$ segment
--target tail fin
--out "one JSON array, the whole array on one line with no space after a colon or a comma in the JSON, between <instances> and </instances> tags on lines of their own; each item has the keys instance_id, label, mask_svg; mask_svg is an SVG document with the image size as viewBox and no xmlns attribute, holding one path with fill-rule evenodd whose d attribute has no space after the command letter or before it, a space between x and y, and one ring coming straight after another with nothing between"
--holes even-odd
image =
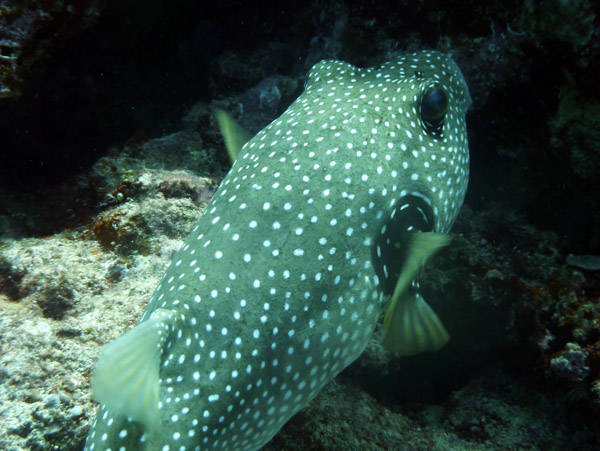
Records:
<instances>
[{"instance_id":1,"label":"tail fin","mask_svg":"<svg viewBox=\"0 0 600 451\"><path fill-rule=\"evenodd\" d=\"M449 341L449 334L436 314L417 291L410 290L398 304L392 315L389 326L386 330L383 341L384 348L405 356L412 355L428 351L437 351Z\"/></svg>"},{"instance_id":2,"label":"tail fin","mask_svg":"<svg viewBox=\"0 0 600 451\"><path fill-rule=\"evenodd\" d=\"M101 353L92 381L92 386L95 399L104 404L113 413L127 417L144 425L150 436L159 430L160 423L158 408L159 396L159 374L160 356L175 317L174 312L158 308L149 318L104 347Z\"/></svg>"},{"instance_id":3,"label":"tail fin","mask_svg":"<svg viewBox=\"0 0 600 451\"><path fill-rule=\"evenodd\" d=\"M426 351L435 351L442 347L449 339L449 335L438 317L416 290L407 290L428 259L442 247L449 243L450 238L446 235L430 232L416 232L413 236L407 254L407 259L402 269L384 319L384 337L382 343L386 349L405 355L411 355Z\"/></svg>"}]
</instances>

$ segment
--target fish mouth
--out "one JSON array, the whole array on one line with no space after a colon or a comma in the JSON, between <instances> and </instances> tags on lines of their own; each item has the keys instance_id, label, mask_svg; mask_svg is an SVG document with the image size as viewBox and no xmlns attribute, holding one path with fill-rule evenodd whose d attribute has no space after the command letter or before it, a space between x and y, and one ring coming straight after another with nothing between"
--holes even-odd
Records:
<instances>
[{"instance_id":1,"label":"fish mouth","mask_svg":"<svg viewBox=\"0 0 600 451\"><path fill-rule=\"evenodd\" d=\"M428 198L419 193L409 193L399 198L387 219L382 222L373 241L371 252L373 266L378 277L382 284L382 291L387 295L391 295L395 289L395 284L406 261L408 245L413 233L418 231L429 232L433 230L434 216L431 204Z\"/></svg>"}]
</instances>

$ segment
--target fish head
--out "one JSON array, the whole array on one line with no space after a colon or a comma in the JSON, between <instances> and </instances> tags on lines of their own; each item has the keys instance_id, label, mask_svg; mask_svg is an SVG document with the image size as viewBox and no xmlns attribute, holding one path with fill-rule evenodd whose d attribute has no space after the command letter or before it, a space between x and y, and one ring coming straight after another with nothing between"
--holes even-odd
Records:
<instances>
[{"instance_id":1,"label":"fish head","mask_svg":"<svg viewBox=\"0 0 600 451\"><path fill-rule=\"evenodd\" d=\"M424 51L398 57L375 68L362 69L339 61L323 61L314 66L307 79L305 92L312 100L304 106L320 123L320 130L329 146L323 153L338 152L343 167L354 182L358 182L362 187L363 205L368 197L378 197L387 199L384 216L389 216L407 196L420 199L430 225L426 228L441 233L448 233L463 202L469 177L469 155L465 115L471 104L468 88L460 69L448 55L434 51ZM339 142L339 147L330 144Z\"/></svg>"}]
</instances>

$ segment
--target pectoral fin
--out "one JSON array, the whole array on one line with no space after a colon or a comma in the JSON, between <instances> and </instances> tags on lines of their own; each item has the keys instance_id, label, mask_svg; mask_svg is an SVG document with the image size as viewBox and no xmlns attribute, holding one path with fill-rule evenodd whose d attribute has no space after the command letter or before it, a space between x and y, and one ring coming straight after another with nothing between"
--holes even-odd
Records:
<instances>
[{"instance_id":1,"label":"pectoral fin","mask_svg":"<svg viewBox=\"0 0 600 451\"><path fill-rule=\"evenodd\" d=\"M174 319L174 313L168 310L158 309L151 315L149 319L141 323L103 348L92 381L92 386L94 393L94 398L105 405L112 413L128 417L132 420L142 423L151 434L158 432L160 422L158 409L159 393L159 363L161 352Z\"/></svg>"}]
</instances>

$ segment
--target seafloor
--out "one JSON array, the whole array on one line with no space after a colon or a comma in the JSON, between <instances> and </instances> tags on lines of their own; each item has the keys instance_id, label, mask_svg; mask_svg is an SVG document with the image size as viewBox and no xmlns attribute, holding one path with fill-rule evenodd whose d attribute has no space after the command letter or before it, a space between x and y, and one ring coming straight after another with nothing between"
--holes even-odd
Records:
<instances>
[{"instance_id":1,"label":"seafloor","mask_svg":"<svg viewBox=\"0 0 600 451\"><path fill-rule=\"evenodd\" d=\"M463 70L474 101L468 119L472 178L466 200L452 232L453 242L430 262L421 280L425 296L450 330L451 342L438 353L402 358L382 350L379 329L363 355L326 387L308 407L295 415L264 450L596 450L600 441L600 131L600 32L597 6L589 1L436 2L316 1L285 4L278 2L182 2L151 1L140 11L140 2L16 2L0 0L0 315L0 450L80 450L97 409L90 392L90 379L100 347L134 325L172 257L198 219L228 168L228 160L211 111L216 105L227 109L252 133L276 118L302 90L303 77L312 64L324 58L337 58L362 66L376 65L399 53L432 48L450 53Z\"/></svg>"}]
</instances>

